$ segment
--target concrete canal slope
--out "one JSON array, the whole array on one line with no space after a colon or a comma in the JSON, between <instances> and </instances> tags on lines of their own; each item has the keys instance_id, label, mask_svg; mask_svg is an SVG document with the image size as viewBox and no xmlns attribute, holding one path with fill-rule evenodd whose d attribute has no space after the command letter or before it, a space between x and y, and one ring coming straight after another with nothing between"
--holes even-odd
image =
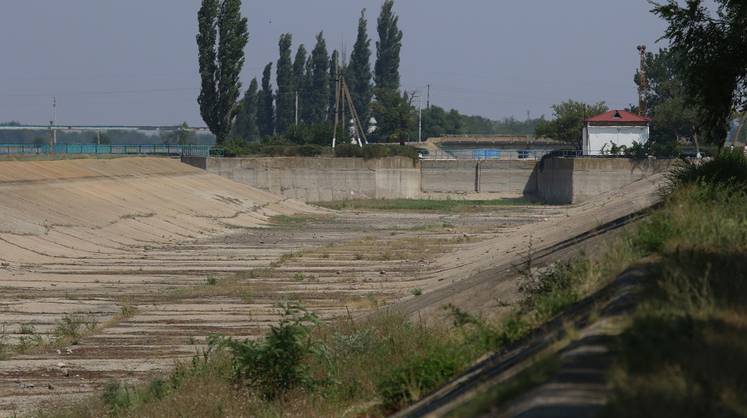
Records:
<instances>
[{"instance_id":1,"label":"concrete canal slope","mask_svg":"<svg viewBox=\"0 0 747 418\"><path fill-rule=\"evenodd\" d=\"M92 242L84 231L96 230L96 237L107 241L138 242L146 239L161 242L226 232L237 226L259 226L265 224L268 216L315 210L303 204L228 180L167 158L122 158L103 160L89 159L58 161L0 162L0 259L13 260L35 259L39 255L27 249L40 247L62 250L55 241L61 233L67 241L77 241L65 246L93 248L105 242Z\"/></svg>"}]
</instances>

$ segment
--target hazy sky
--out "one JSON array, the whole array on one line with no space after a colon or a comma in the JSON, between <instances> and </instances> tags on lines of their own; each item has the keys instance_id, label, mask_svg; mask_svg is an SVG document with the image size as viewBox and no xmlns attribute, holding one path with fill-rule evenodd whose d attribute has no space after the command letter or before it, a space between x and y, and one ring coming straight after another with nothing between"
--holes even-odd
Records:
<instances>
[{"instance_id":1,"label":"hazy sky","mask_svg":"<svg viewBox=\"0 0 747 418\"><path fill-rule=\"evenodd\" d=\"M396 6L404 36L401 71L403 87L414 91L431 83L431 103L493 118L550 115L550 105L569 98L591 101L605 101L612 107L623 107L638 100L632 78L639 60L635 46L644 43L653 49L665 26L649 12L651 5L645 0L398 0ZM17 120L26 123L49 123L52 95L58 96L58 121L63 124L123 124L164 125L186 121L191 125L203 125L196 101L199 85L196 60L196 15L201 0L4 0L0 20L0 49L4 53L0 67L0 121ZM267 62L277 60L277 39L282 32L294 34L294 47L300 42L312 49L314 34L323 29L330 49L345 47L349 55L354 41L358 15L362 8L368 8L369 32L376 45L375 20L383 0L244 0L243 11L248 18L250 35L243 81L246 88Z\"/></svg>"}]
</instances>

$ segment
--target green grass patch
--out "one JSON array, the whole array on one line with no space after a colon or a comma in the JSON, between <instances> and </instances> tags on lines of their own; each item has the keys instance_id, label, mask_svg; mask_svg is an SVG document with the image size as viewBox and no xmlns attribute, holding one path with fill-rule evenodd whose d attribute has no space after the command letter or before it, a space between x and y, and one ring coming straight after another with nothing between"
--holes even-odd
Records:
<instances>
[{"instance_id":1,"label":"green grass patch","mask_svg":"<svg viewBox=\"0 0 747 418\"><path fill-rule=\"evenodd\" d=\"M273 225L280 226L299 226L318 218L316 216L310 215L276 215L269 218L269 223Z\"/></svg>"},{"instance_id":2,"label":"green grass patch","mask_svg":"<svg viewBox=\"0 0 747 418\"><path fill-rule=\"evenodd\" d=\"M503 207L531 205L535 203L523 198L507 198L505 199L483 200L449 200L421 199L372 199L350 200L316 203L320 206L336 210L367 210L390 211L410 211L433 212L463 212L487 210Z\"/></svg>"}]
</instances>

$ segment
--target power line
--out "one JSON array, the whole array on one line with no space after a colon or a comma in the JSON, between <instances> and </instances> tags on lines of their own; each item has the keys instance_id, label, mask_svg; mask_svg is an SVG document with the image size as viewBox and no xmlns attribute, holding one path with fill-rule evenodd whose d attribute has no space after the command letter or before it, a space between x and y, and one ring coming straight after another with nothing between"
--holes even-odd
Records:
<instances>
[{"instance_id":1,"label":"power line","mask_svg":"<svg viewBox=\"0 0 747 418\"><path fill-rule=\"evenodd\" d=\"M62 97L85 96L107 95L128 94L159 93L182 92L199 92L199 88L171 88L119 90L84 91L61 93L56 93L56 96ZM49 97L50 93L24 93L4 92L0 92L0 95L12 97Z\"/></svg>"}]
</instances>

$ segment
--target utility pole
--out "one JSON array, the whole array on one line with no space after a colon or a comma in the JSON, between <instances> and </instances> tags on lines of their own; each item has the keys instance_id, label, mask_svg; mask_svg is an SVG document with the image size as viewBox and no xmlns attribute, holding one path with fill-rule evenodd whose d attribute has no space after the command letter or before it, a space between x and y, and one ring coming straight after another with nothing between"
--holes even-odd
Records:
<instances>
[{"instance_id":1,"label":"utility pole","mask_svg":"<svg viewBox=\"0 0 747 418\"><path fill-rule=\"evenodd\" d=\"M426 107L429 111L430 109L430 84L427 84L427 102Z\"/></svg>"},{"instance_id":2,"label":"utility pole","mask_svg":"<svg viewBox=\"0 0 747 418\"><path fill-rule=\"evenodd\" d=\"M333 132L332 145L333 150L336 146L337 138L337 133L339 120L339 116L340 82L340 77L337 73L335 81L335 116Z\"/></svg>"},{"instance_id":3,"label":"utility pole","mask_svg":"<svg viewBox=\"0 0 747 418\"><path fill-rule=\"evenodd\" d=\"M422 96L423 95L419 96L419 110L418 131L418 142L421 143L422 141L422 118L423 100Z\"/></svg>"},{"instance_id":4,"label":"utility pole","mask_svg":"<svg viewBox=\"0 0 747 418\"><path fill-rule=\"evenodd\" d=\"M335 148L337 144L337 138L338 126L342 126L343 136L347 128L346 110L346 105L349 107L352 119L351 120L350 132L357 144L362 147L364 144L368 144L367 138L350 92L340 66L335 63L337 67L337 71L335 87L335 115L334 130L332 142L332 147Z\"/></svg>"},{"instance_id":5,"label":"utility pole","mask_svg":"<svg viewBox=\"0 0 747 418\"><path fill-rule=\"evenodd\" d=\"M645 95L648 87L648 82L645 65L646 51L646 45L639 45L637 48L640 54L639 87L639 114L644 117L647 112L647 106L646 99Z\"/></svg>"},{"instance_id":6,"label":"utility pole","mask_svg":"<svg viewBox=\"0 0 747 418\"><path fill-rule=\"evenodd\" d=\"M53 147L55 144L56 146L57 141L56 128L55 130L56 120L56 106L57 108L56 100L56 96L54 96L53 99L53 109L52 120L50 124L52 133L51 138Z\"/></svg>"},{"instance_id":7,"label":"utility pole","mask_svg":"<svg viewBox=\"0 0 747 418\"><path fill-rule=\"evenodd\" d=\"M295 96L295 125L297 126L299 122L299 96L298 91L296 91Z\"/></svg>"}]
</instances>

